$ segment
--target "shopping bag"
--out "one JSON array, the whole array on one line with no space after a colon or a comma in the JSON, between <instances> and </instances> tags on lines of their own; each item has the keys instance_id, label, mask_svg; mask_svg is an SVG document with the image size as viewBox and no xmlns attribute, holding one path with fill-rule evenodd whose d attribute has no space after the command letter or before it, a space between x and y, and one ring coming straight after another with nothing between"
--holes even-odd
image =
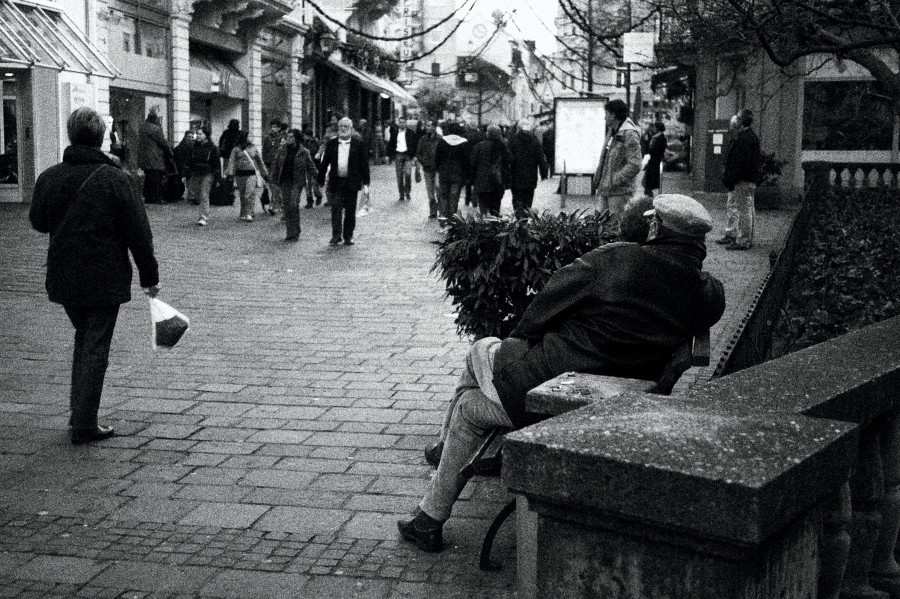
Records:
<instances>
[{"instance_id":1,"label":"shopping bag","mask_svg":"<svg viewBox=\"0 0 900 599\"><path fill-rule=\"evenodd\" d=\"M233 178L229 177L217 177L214 180L210 190L210 204L217 206L229 206L234 204L233 182Z\"/></svg>"},{"instance_id":2,"label":"shopping bag","mask_svg":"<svg viewBox=\"0 0 900 599\"><path fill-rule=\"evenodd\" d=\"M361 190L359 193L360 207L357 211L356 217L362 217L367 215L371 213L373 209L371 205L371 200L369 192L365 192Z\"/></svg>"},{"instance_id":3,"label":"shopping bag","mask_svg":"<svg viewBox=\"0 0 900 599\"><path fill-rule=\"evenodd\" d=\"M156 351L159 347L168 348L174 348L188 330L191 323L187 317L166 303L156 298L149 298L151 321L151 346Z\"/></svg>"},{"instance_id":4,"label":"shopping bag","mask_svg":"<svg viewBox=\"0 0 900 599\"><path fill-rule=\"evenodd\" d=\"M417 163L415 167L414 175L415 181L416 183L420 183L422 180L422 175L420 167L418 163Z\"/></svg>"}]
</instances>

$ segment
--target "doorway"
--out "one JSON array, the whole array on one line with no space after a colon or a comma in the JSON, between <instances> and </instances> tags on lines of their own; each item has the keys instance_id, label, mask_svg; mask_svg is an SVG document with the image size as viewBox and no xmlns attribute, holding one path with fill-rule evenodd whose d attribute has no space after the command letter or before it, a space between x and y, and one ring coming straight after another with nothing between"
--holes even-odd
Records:
<instances>
[{"instance_id":1,"label":"doorway","mask_svg":"<svg viewBox=\"0 0 900 599\"><path fill-rule=\"evenodd\" d=\"M19 108L19 82L22 76L16 71L12 70L0 69L0 101L2 105L0 112L0 202L21 202L22 198L19 178L21 170L20 165L21 156L19 150L20 140L19 136L21 115Z\"/></svg>"}]
</instances>

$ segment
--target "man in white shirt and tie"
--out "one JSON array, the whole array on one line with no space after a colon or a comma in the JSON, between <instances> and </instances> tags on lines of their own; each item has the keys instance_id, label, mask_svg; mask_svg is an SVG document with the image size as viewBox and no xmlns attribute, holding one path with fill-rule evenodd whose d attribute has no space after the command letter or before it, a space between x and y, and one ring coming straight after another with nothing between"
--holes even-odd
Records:
<instances>
[{"instance_id":1,"label":"man in white shirt and tie","mask_svg":"<svg viewBox=\"0 0 900 599\"><path fill-rule=\"evenodd\" d=\"M345 245L350 246L354 245L353 237L356 221L357 198L360 190L367 194L370 181L370 174L367 154L364 144L360 139L353 137L353 124L349 118L344 117L338 123L338 137L330 140L326 144L318 177L320 186L325 184L327 173L328 188L331 194L332 237L329 243L334 247L343 240Z\"/></svg>"},{"instance_id":2,"label":"man in white shirt and tie","mask_svg":"<svg viewBox=\"0 0 900 599\"><path fill-rule=\"evenodd\" d=\"M415 160L417 145L417 137L415 131L409 127L410 122L400 116L396 126L391 127L387 151L388 157L394 160L399 194L399 202L409 201L412 181L412 170Z\"/></svg>"}]
</instances>

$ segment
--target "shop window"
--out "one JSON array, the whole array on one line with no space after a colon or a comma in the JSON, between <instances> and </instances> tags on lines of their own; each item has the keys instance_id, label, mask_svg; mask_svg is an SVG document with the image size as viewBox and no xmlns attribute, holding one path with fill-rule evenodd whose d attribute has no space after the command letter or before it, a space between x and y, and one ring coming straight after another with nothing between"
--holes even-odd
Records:
<instances>
[{"instance_id":1,"label":"shop window","mask_svg":"<svg viewBox=\"0 0 900 599\"><path fill-rule=\"evenodd\" d=\"M0 82L0 98L2 98L2 110L0 110L0 184L14 184L18 182L17 144L18 140L16 122L17 118L16 91L15 81L8 79Z\"/></svg>"},{"instance_id":2,"label":"shop window","mask_svg":"<svg viewBox=\"0 0 900 599\"><path fill-rule=\"evenodd\" d=\"M165 59L167 56L167 36L164 28L144 22L140 22L139 25L140 38L144 55L151 58Z\"/></svg>"},{"instance_id":3,"label":"shop window","mask_svg":"<svg viewBox=\"0 0 900 599\"><path fill-rule=\"evenodd\" d=\"M804 90L802 150L838 150L842 151L865 150L892 150L894 116L889 98L878 83L873 81L829 81L825 82L806 82Z\"/></svg>"},{"instance_id":4,"label":"shop window","mask_svg":"<svg viewBox=\"0 0 900 599\"><path fill-rule=\"evenodd\" d=\"M167 59L167 33L165 28L119 13L114 13L112 24L113 28L118 30L121 41L121 50L127 53L141 55L151 58L162 59Z\"/></svg>"}]
</instances>

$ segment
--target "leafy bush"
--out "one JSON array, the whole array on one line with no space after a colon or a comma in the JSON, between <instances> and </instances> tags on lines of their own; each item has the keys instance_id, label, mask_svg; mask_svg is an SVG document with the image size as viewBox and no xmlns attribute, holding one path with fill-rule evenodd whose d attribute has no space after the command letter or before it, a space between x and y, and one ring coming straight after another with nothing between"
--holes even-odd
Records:
<instances>
[{"instance_id":1,"label":"leafy bush","mask_svg":"<svg viewBox=\"0 0 900 599\"><path fill-rule=\"evenodd\" d=\"M844 189L838 188L817 199L806 236L799 248L785 311L777 332L778 341L787 353L821 342L853 330L900 314L900 216L900 199L895 189Z\"/></svg>"},{"instance_id":2,"label":"leafy bush","mask_svg":"<svg viewBox=\"0 0 900 599\"><path fill-rule=\"evenodd\" d=\"M446 282L447 294L458 309L456 323L459 333L477 338L488 336L506 337L515 327L536 293L540 291L554 272L583 254L616 239L608 223L608 213L591 213L578 212L568 215L532 214L530 219L501 218L491 219L455 217L449 220L447 237L438 243L437 257L432 271L437 271Z\"/></svg>"},{"instance_id":3,"label":"leafy bush","mask_svg":"<svg viewBox=\"0 0 900 599\"><path fill-rule=\"evenodd\" d=\"M761 157L761 173L762 177L761 186L773 186L777 184L782 174L783 167L787 164L787 161L778 160L773 153L763 153Z\"/></svg>"}]
</instances>

